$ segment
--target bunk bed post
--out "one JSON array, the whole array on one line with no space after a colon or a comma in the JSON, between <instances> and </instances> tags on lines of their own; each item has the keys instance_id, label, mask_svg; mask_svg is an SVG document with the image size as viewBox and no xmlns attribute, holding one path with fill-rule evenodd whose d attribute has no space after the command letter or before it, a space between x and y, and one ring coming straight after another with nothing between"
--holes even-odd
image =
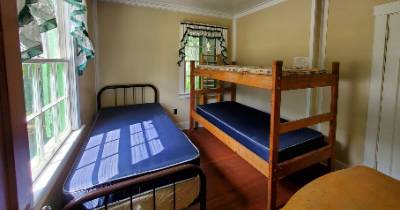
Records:
<instances>
[{"instance_id":1,"label":"bunk bed post","mask_svg":"<svg viewBox=\"0 0 400 210\"><path fill-rule=\"evenodd\" d=\"M335 147L334 147L336 139L337 116L338 91L339 75L339 71L340 63L338 62L333 62L332 65L332 74L334 75L335 79L334 85L331 86L331 98L330 111L333 117L329 122L329 129L328 142L330 146L331 150L331 155L328 161L328 166L329 170L334 171L335 167Z\"/></svg>"},{"instance_id":2,"label":"bunk bed post","mask_svg":"<svg viewBox=\"0 0 400 210\"><path fill-rule=\"evenodd\" d=\"M268 197L267 210L275 210L277 203L277 190L278 178L276 172L277 172L278 160L279 137L280 131L280 116L281 94L281 87L282 71L283 61L274 61L272 68L272 88L271 105L270 126L269 159L269 168L268 191Z\"/></svg>"},{"instance_id":3,"label":"bunk bed post","mask_svg":"<svg viewBox=\"0 0 400 210\"><path fill-rule=\"evenodd\" d=\"M231 90L231 101L236 101L236 91L237 85L232 83Z\"/></svg>"},{"instance_id":4,"label":"bunk bed post","mask_svg":"<svg viewBox=\"0 0 400 210\"><path fill-rule=\"evenodd\" d=\"M224 87L223 82L219 81L221 80L216 80L216 90L220 90L222 92L217 92L216 95L216 102L221 102L223 97L222 96L224 92L223 91Z\"/></svg>"},{"instance_id":5,"label":"bunk bed post","mask_svg":"<svg viewBox=\"0 0 400 210\"><path fill-rule=\"evenodd\" d=\"M237 85L233 83L231 85L231 90L232 88L231 93L231 101L236 101L236 93ZM232 61L232 65L237 65L237 62L236 61Z\"/></svg>"},{"instance_id":6,"label":"bunk bed post","mask_svg":"<svg viewBox=\"0 0 400 210\"><path fill-rule=\"evenodd\" d=\"M189 112L190 130L193 130L195 127L195 122L192 116L192 112L194 112L195 108L195 103L196 99L195 93L195 77L194 75L195 61L190 61L190 110Z\"/></svg>"}]
</instances>

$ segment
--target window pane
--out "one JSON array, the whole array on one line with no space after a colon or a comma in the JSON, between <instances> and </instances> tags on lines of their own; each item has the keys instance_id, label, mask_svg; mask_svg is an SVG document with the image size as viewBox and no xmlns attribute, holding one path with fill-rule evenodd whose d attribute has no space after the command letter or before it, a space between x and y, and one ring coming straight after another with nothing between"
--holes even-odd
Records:
<instances>
[{"instance_id":1,"label":"window pane","mask_svg":"<svg viewBox=\"0 0 400 210\"><path fill-rule=\"evenodd\" d=\"M216 54L215 50L216 52L216 39L212 39L204 38L203 40L203 44L202 48L203 54L210 55L214 55Z\"/></svg>"},{"instance_id":2,"label":"window pane","mask_svg":"<svg viewBox=\"0 0 400 210\"><path fill-rule=\"evenodd\" d=\"M53 108L50 109L44 112L43 119L43 141L45 145L50 139L54 137L54 132L53 115L53 111L52 113Z\"/></svg>"},{"instance_id":3,"label":"window pane","mask_svg":"<svg viewBox=\"0 0 400 210\"><path fill-rule=\"evenodd\" d=\"M36 122L38 119L36 118L27 123L28 136L29 140L29 141L30 159L32 160L34 158L38 155L38 140Z\"/></svg>"},{"instance_id":4,"label":"window pane","mask_svg":"<svg viewBox=\"0 0 400 210\"><path fill-rule=\"evenodd\" d=\"M186 93L190 92L190 61L186 61L186 66L185 70L186 70L185 84L185 91ZM195 77L195 89L199 89L200 85L200 81L199 77ZM195 61L195 65L198 65L199 64L198 60L196 63Z\"/></svg>"},{"instance_id":5,"label":"window pane","mask_svg":"<svg viewBox=\"0 0 400 210\"><path fill-rule=\"evenodd\" d=\"M60 58L60 51L58 37L58 32L57 28L56 28L49 31L44 34L44 39L46 39L47 40L43 43L46 43L45 49L47 56L46 58Z\"/></svg>"},{"instance_id":6,"label":"window pane","mask_svg":"<svg viewBox=\"0 0 400 210\"><path fill-rule=\"evenodd\" d=\"M23 67L23 71L24 89L24 95L25 101L26 115L28 116L33 113L35 112L34 101L34 83L33 85L34 79L34 72L33 65L29 64L25 64L21 67Z\"/></svg>"},{"instance_id":7,"label":"window pane","mask_svg":"<svg viewBox=\"0 0 400 210\"><path fill-rule=\"evenodd\" d=\"M58 119L57 117L58 125L58 129L59 133L61 133L65 131L67 127L67 112L66 101L64 100L57 105Z\"/></svg>"},{"instance_id":8,"label":"window pane","mask_svg":"<svg viewBox=\"0 0 400 210\"><path fill-rule=\"evenodd\" d=\"M199 48L199 39L200 41L199 37L190 37L189 36L188 41L186 46Z\"/></svg>"},{"instance_id":9,"label":"window pane","mask_svg":"<svg viewBox=\"0 0 400 210\"><path fill-rule=\"evenodd\" d=\"M190 92L190 76L187 76L185 80L185 89L186 87L185 92Z\"/></svg>"},{"instance_id":10,"label":"window pane","mask_svg":"<svg viewBox=\"0 0 400 210\"><path fill-rule=\"evenodd\" d=\"M41 94L42 106L44 106L48 105L51 101L51 85L50 81L51 69L51 65L49 64L41 64L41 74L40 72L41 78Z\"/></svg>"},{"instance_id":11,"label":"window pane","mask_svg":"<svg viewBox=\"0 0 400 210\"><path fill-rule=\"evenodd\" d=\"M63 63L57 63L56 66L56 78L57 98L65 96L65 91L66 93L65 86L65 64Z\"/></svg>"},{"instance_id":12,"label":"window pane","mask_svg":"<svg viewBox=\"0 0 400 210\"><path fill-rule=\"evenodd\" d=\"M187 47L185 48L185 52L186 58L184 58L188 61L195 60L195 61L199 60L199 48L197 47Z\"/></svg>"}]
</instances>

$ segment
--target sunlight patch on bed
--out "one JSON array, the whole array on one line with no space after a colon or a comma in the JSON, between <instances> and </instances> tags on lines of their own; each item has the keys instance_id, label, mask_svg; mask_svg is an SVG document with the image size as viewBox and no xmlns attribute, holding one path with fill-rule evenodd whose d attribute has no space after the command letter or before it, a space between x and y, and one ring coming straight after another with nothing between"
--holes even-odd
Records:
<instances>
[{"instance_id":1,"label":"sunlight patch on bed","mask_svg":"<svg viewBox=\"0 0 400 210\"><path fill-rule=\"evenodd\" d=\"M68 190L75 191L81 189L83 186L83 188L87 188L93 186L94 182L93 184L92 176L94 171L95 165L95 163L91 163L91 164L85 166L74 171L74 174L70 182L70 189Z\"/></svg>"},{"instance_id":2,"label":"sunlight patch on bed","mask_svg":"<svg viewBox=\"0 0 400 210\"><path fill-rule=\"evenodd\" d=\"M149 158L149 155L146 147L145 144L140 144L131 148L131 152L132 164L135 164L140 162Z\"/></svg>"},{"instance_id":3,"label":"sunlight patch on bed","mask_svg":"<svg viewBox=\"0 0 400 210\"><path fill-rule=\"evenodd\" d=\"M164 150L164 147L160 140L161 139L156 139L148 141L148 143L150 150L151 155L154 156L160 153Z\"/></svg>"},{"instance_id":4,"label":"sunlight patch on bed","mask_svg":"<svg viewBox=\"0 0 400 210\"><path fill-rule=\"evenodd\" d=\"M79 169L95 162L96 162L100 149L100 145L93 147L84 151L82 155L82 157L79 162L77 168Z\"/></svg>"},{"instance_id":5,"label":"sunlight patch on bed","mask_svg":"<svg viewBox=\"0 0 400 210\"><path fill-rule=\"evenodd\" d=\"M119 155L118 154L114 154L114 155L107 157L101 160L101 161L98 172L98 181L100 182L104 182L109 180L119 173L118 166Z\"/></svg>"},{"instance_id":6,"label":"sunlight patch on bed","mask_svg":"<svg viewBox=\"0 0 400 210\"><path fill-rule=\"evenodd\" d=\"M104 136L103 132L102 134L100 134L90 137L90 138L85 148L86 150L92 148L96 146L99 146L102 142L102 140Z\"/></svg>"},{"instance_id":7,"label":"sunlight patch on bed","mask_svg":"<svg viewBox=\"0 0 400 210\"><path fill-rule=\"evenodd\" d=\"M102 158L99 166L98 179L99 182L104 182L109 180L119 173L118 167L119 155L119 149L120 133L120 129L116 129L107 133L105 143L103 149L101 158Z\"/></svg>"},{"instance_id":8,"label":"sunlight patch on bed","mask_svg":"<svg viewBox=\"0 0 400 210\"><path fill-rule=\"evenodd\" d=\"M107 132L106 137L106 141L105 141L106 143L112 141L121 139L120 138L121 129L117 129Z\"/></svg>"},{"instance_id":9,"label":"sunlight patch on bed","mask_svg":"<svg viewBox=\"0 0 400 210\"><path fill-rule=\"evenodd\" d=\"M154 156L161 153L165 148L159 138L159 135L151 120L149 121L144 121L140 123L133 124L129 126L130 133L131 153L132 160L132 164L135 164L147 159L151 156ZM150 149L150 155L148 154Z\"/></svg>"}]
</instances>

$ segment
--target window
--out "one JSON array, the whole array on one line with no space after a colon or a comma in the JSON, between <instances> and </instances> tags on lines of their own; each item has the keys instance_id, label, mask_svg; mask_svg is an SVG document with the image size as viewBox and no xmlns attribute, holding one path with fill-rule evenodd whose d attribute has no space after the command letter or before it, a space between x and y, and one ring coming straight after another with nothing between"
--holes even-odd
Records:
<instances>
[{"instance_id":1,"label":"window","mask_svg":"<svg viewBox=\"0 0 400 210\"><path fill-rule=\"evenodd\" d=\"M62 46L67 46L67 35L60 20L58 27L42 34L43 49L44 53L30 60L23 62L22 67L23 71L24 91L27 126L29 141L30 156L32 173L33 180L35 180L60 147L64 141L72 131L72 124L70 115L71 111L71 97L70 90L72 88L69 72L70 61L67 58L66 48ZM63 1L53 1L56 7L57 14L57 18L61 20Z\"/></svg>"},{"instance_id":2,"label":"window","mask_svg":"<svg viewBox=\"0 0 400 210\"><path fill-rule=\"evenodd\" d=\"M204 60L202 61L208 64L216 64L217 56L217 45L219 41L215 39L210 39L206 37L189 37L188 42L185 48L185 53L184 78L184 86L183 84L184 93L190 93L190 61L195 60L198 66L202 55ZM205 85L211 88L216 86L215 80L204 80L200 81L198 77L195 80L195 88L197 89Z\"/></svg>"}]
</instances>

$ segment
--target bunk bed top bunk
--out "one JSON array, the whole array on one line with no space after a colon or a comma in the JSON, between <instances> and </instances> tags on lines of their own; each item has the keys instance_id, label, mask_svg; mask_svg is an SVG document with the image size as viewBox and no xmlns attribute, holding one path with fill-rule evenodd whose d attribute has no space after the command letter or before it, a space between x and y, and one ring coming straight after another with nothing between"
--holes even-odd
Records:
<instances>
[{"instance_id":1,"label":"bunk bed top bunk","mask_svg":"<svg viewBox=\"0 0 400 210\"><path fill-rule=\"evenodd\" d=\"M193 69L193 74L196 76L200 76L214 79L227 82L265 89L271 90L273 87L273 77L274 67L263 67L239 65L199 65ZM311 88L326 86L332 86L335 82L335 75L328 72L327 70L314 68L309 69L281 68L282 78L281 90L289 90Z\"/></svg>"},{"instance_id":2,"label":"bunk bed top bunk","mask_svg":"<svg viewBox=\"0 0 400 210\"><path fill-rule=\"evenodd\" d=\"M103 189L118 183L131 180L179 166L188 165L199 166L199 152L183 132L179 130L157 101L157 94L155 93L155 103L150 103L103 108L99 110L96 119L86 140L64 184L63 190L65 202L69 202L79 198L84 195L94 191ZM143 193L156 187L161 187L177 180L188 180L194 178L196 173L189 173L185 172L173 175L163 179L158 179L148 186L144 185L139 188L138 193ZM107 201L102 196L84 203L84 209L90 209L102 206ZM120 199L114 195L110 197L109 202ZM185 189L200 189L195 187L190 187L186 185ZM152 199L139 199L140 202ZM168 191L164 198L170 197ZM177 184L176 190L181 190ZM127 93L124 88L124 96ZM193 197L191 202L197 197Z\"/></svg>"}]
</instances>

